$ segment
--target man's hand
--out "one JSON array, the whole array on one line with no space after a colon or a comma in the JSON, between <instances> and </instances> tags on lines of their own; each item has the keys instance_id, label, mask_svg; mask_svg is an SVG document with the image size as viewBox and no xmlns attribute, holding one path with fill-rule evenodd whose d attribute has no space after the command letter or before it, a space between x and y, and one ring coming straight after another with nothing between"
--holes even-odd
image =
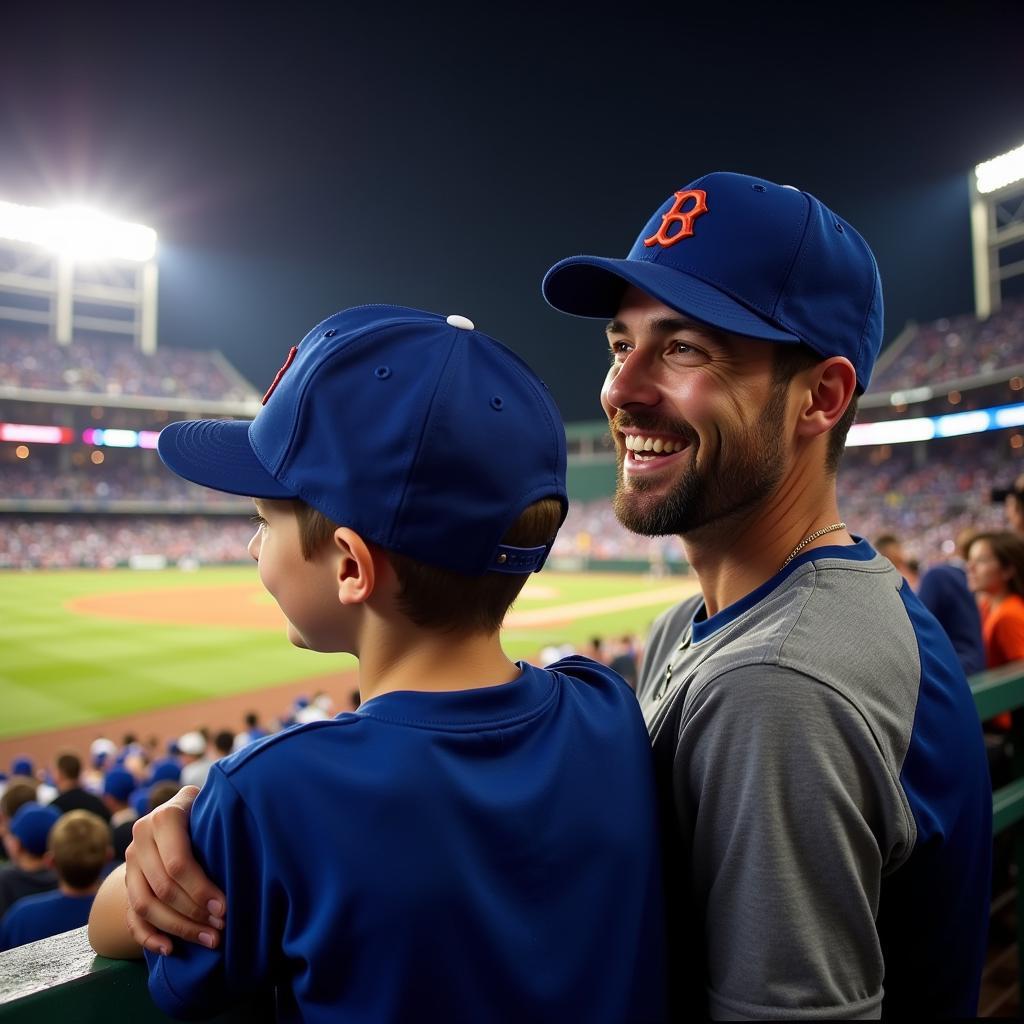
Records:
<instances>
[{"instance_id":1,"label":"man's hand","mask_svg":"<svg viewBox=\"0 0 1024 1024\"><path fill-rule=\"evenodd\" d=\"M189 829L190 810L199 792L198 787L186 786L174 797L134 823L133 841L127 849L125 882L129 906L127 917L128 928L134 940L151 952L168 955L172 949L171 935L212 948L219 944L226 907L225 895L207 879L193 857Z\"/></svg>"}]
</instances>

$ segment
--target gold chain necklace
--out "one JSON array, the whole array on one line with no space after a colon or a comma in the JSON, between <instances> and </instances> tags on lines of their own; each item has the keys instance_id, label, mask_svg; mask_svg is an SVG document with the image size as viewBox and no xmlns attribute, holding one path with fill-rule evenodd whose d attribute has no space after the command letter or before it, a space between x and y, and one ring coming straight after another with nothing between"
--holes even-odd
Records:
<instances>
[{"instance_id":1,"label":"gold chain necklace","mask_svg":"<svg viewBox=\"0 0 1024 1024\"><path fill-rule=\"evenodd\" d=\"M671 687L674 664L678 655L684 652L690 645L692 638L692 624L686 631L682 641L670 659L663 678L653 692L652 697L653 701L660 701ZM779 568L780 573L806 546L822 536L846 528L846 522L837 522L813 532L804 538L793 550Z\"/></svg>"},{"instance_id":2,"label":"gold chain necklace","mask_svg":"<svg viewBox=\"0 0 1024 1024\"><path fill-rule=\"evenodd\" d=\"M810 543L822 536L846 528L846 522L837 522L813 532L807 536L795 547L782 564L779 570L781 572L794 559L796 555Z\"/></svg>"}]
</instances>

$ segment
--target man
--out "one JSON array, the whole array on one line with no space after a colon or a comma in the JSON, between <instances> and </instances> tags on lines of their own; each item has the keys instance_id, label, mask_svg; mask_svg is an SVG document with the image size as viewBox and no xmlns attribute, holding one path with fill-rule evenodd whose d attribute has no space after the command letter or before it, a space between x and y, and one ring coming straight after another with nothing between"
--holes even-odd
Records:
<instances>
[{"instance_id":1,"label":"man","mask_svg":"<svg viewBox=\"0 0 1024 1024\"><path fill-rule=\"evenodd\" d=\"M874 258L855 230L806 193L736 174L711 174L674 194L656 211L625 260L579 256L556 265L545 280L545 295L558 309L607 320L612 362L602 397L619 454L618 516L635 533L681 535L703 593L661 616L647 645L638 691L652 738L661 785L675 1017L839 1018L880 1015L906 1014L973 1016L985 943L991 846L991 795L979 725L965 680L947 640L887 561L847 533L836 503L835 474L858 394L866 388L882 337L881 292ZM223 897L187 858L186 796L140 833L136 860L147 872L128 873L133 905L154 925L190 939L218 928ZM137 937L153 950L169 943L136 916ZM167 893L167 907L153 904L153 887ZM165 864L183 865L170 880Z\"/></svg>"},{"instance_id":2,"label":"man","mask_svg":"<svg viewBox=\"0 0 1024 1024\"><path fill-rule=\"evenodd\" d=\"M876 552L889 560L915 592L919 592L919 566L917 562L908 558L904 550L902 541L894 534L887 533L876 537L873 542L873 546Z\"/></svg>"},{"instance_id":3,"label":"man","mask_svg":"<svg viewBox=\"0 0 1024 1024\"><path fill-rule=\"evenodd\" d=\"M52 806L59 810L61 814L74 810L86 810L101 817L108 824L112 815L99 796L81 787L81 759L74 753L67 752L59 755L55 763L55 778L58 794L52 802Z\"/></svg>"},{"instance_id":4,"label":"man","mask_svg":"<svg viewBox=\"0 0 1024 1024\"><path fill-rule=\"evenodd\" d=\"M837 508L835 481L840 454L882 341L882 297L875 260L858 232L809 194L751 177L716 172L678 191L655 213L624 260L582 256L561 261L545 277L544 296L565 313L606 319L612 362L601 397L619 454L615 510L626 528L644 535L679 534L703 594L668 611L652 628L638 690L653 742L663 795L676 1014L746 1017L974 1016L985 948L991 852L991 792L980 729L963 672L945 635L887 561L849 534Z\"/></svg>"}]
</instances>

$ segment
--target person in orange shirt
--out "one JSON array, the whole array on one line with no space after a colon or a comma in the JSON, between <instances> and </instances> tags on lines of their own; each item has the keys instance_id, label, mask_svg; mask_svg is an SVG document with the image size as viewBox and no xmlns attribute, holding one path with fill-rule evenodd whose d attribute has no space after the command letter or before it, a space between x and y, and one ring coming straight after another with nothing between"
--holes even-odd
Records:
<instances>
[{"instance_id":1,"label":"person in orange shirt","mask_svg":"<svg viewBox=\"0 0 1024 1024\"><path fill-rule=\"evenodd\" d=\"M969 588L978 596L982 620L982 630L988 668L994 668L1016 660L1024 660L1024 537L1007 531L981 533L975 536L969 546L966 567Z\"/></svg>"}]
</instances>

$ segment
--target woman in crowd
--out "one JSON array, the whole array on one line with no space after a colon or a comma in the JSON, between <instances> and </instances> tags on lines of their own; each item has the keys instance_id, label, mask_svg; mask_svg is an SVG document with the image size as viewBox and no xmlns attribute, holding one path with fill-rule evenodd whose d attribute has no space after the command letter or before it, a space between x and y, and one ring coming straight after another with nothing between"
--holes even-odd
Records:
<instances>
[{"instance_id":1,"label":"woman in crowd","mask_svg":"<svg viewBox=\"0 0 1024 1024\"><path fill-rule=\"evenodd\" d=\"M978 597L982 620L982 630L988 668L994 668L1010 662L1024 659L1024 537L1010 532L985 532L975 536L969 545L966 566L969 587Z\"/></svg>"}]
</instances>

